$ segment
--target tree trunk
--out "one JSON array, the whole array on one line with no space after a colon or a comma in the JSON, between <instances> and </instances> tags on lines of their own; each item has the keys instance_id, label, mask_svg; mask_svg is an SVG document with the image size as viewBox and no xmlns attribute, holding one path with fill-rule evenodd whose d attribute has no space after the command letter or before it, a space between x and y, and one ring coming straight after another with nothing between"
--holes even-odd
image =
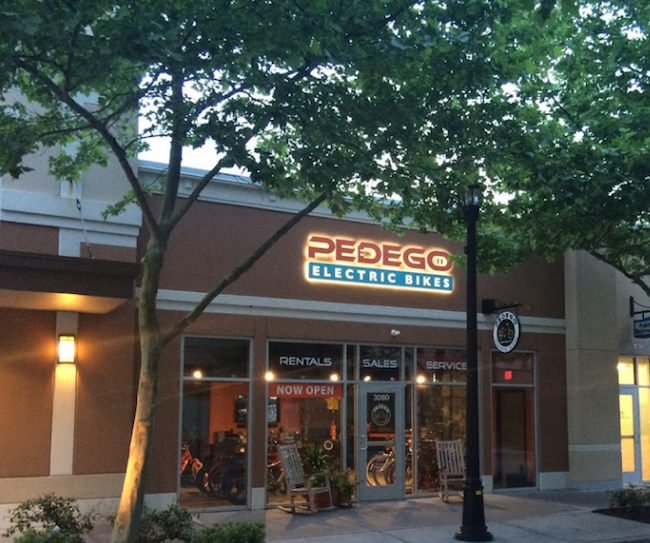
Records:
<instances>
[{"instance_id":1,"label":"tree trunk","mask_svg":"<svg viewBox=\"0 0 650 543\"><path fill-rule=\"evenodd\" d=\"M150 453L157 410L159 383L159 364L164 344L159 329L156 314L156 298L164 254L164 249L152 239L143 263L143 273L138 311L141 357L141 364L137 396L136 410L132 432L125 478L111 539L111 543L136 543L139 525L144 503L146 474L150 458Z\"/></svg>"},{"instance_id":2,"label":"tree trunk","mask_svg":"<svg viewBox=\"0 0 650 543\"><path fill-rule=\"evenodd\" d=\"M138 527L144 503L145 478L149 462L155 417L158 392L158 368L161 351L156 342L153 338L142 338L141 350L142 358L137 398L137 404L130 445L126 474L111 540L111 543L136 543Z\"/></svg>"}]
</instances>

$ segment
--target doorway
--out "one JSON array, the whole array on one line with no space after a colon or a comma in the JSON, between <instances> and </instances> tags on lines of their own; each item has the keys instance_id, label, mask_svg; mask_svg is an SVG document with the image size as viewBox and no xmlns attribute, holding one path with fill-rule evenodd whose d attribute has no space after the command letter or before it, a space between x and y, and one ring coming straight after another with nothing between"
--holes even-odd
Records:
<instances>
[{"instance_id":1,"label":"doorway","mask_svg":"<svg viewBox=\"0 0 650 543\"><path fill-rule=\"evenodd\" d=\"M621 447L621 455L623 478L623 484L638 484L650 479L650 417L647 412L650 407L648 402L649 389L632 386L621 386L619 394Z\"/></svg>"},{"instance_id":2,"label":"doorway","mask_svg":"<svg viewBox=\"0 0 650 543\"><path fill-rule=\"evenodd\" d=\"M385 500L402 499L405 494L405 441L404 420L404 386L397 383L370 382L358 384L357 426L358 430L357 453L358 476L360 483L358 487L358 497L360 501Z\"/></svg>"},{"instance_id":3,"label":"doorway","mask_svg":"<svg viewBox=\"0 0 650 543\"><path fill-rule=\"evenodd\" d=\"M506 488L535 486L535 471L533 447L532 389L503 388L494 390L495 426L495 463L494 484L495 488Z\"/></svg>"}]
</instances>

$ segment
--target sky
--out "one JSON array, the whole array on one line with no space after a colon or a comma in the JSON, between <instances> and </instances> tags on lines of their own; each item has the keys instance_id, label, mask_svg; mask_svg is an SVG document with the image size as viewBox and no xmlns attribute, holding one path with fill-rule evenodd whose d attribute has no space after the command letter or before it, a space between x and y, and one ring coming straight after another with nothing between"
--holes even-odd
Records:
<instances>
[{"instance_id":1,"label":"sky","mask_svg":"<svg viewBox=\"0 0 650 543\"><path fill-rule=\"evenodd\" d=\"M183 155L183 166L205 170L209 170L215 163L216 153L205 147L200 149L196 149L185 148ZM142 160L157 162L165 164L168 163L169 145L168 141L161 139L149 140L150 150L140 153L138 157Z\"/></svg>"}]
</instances>

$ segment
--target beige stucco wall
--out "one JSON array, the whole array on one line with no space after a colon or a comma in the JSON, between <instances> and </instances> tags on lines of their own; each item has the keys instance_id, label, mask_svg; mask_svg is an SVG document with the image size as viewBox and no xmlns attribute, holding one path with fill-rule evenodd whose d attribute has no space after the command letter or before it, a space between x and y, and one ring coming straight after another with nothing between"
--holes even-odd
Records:
<instances>
[{"instance_id":1,"label":"beige stucco wall","mask_svg":"<svg viewBox=\"0 0 650 543\"><path fill-rule=\"evenodd\" d=\"M618 407L618 386L616 370L618 346L616 271L583 252L570 252L565 257L567 372L569 445L569 467L568 486L575 488L609 488L620 486L622 480Z\"/></svg>"},{"instance_id":2,"label":"beige stucco wall","mask_svg":"<svg viewBox=\"0 0 650 543\"><path fill-rule=\"evenodd\" d=\"M77 195L68 183L61 183L47 174L49 158L59 152L60 146L45 150L41 149L26 159L24 163L33 170L25 173L18 179L13 179L7 175L2 177L2 184L4 189L23 191L54 196L72 197ZM84 176L81 188L81 195L84 200L113 203L126 194L129 187L125 176L116 160L110 159L107 167L93 166ZM10 103L13 100L25 102L18 93L14 92L4 95ZM85 107L92 110L95 106L93 96L84 100L79 99ZM133 158L129 161L136 172L137 166L137 160ZM28 109L39 110L35 106L27 104Z\"/></svg>"}]
</instances>

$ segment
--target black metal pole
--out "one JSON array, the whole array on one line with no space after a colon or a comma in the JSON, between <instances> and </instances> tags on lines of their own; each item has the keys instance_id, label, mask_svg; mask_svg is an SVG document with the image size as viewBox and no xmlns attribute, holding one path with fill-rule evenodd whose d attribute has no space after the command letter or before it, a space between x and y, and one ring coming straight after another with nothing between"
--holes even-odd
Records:
<instances>
[{"instance_id":1,"label":"black metal pole","mask_svg":"<svg viewBox=\"0 0 650 543\"><path fill-rule=\"evenodd\" d=\"M478 364L477 299L476 229L480 204L477 199L469 198L464 207L465 218L467 227L467 242L465 250L467 257L467 328L466 332L467 352L466 427L466 478L464 487L462 525L454 537L459 540L479 542L492 540L493 536L486 528L484 512L483 487L480 474Z\"/></svg>"}]
</instances>

